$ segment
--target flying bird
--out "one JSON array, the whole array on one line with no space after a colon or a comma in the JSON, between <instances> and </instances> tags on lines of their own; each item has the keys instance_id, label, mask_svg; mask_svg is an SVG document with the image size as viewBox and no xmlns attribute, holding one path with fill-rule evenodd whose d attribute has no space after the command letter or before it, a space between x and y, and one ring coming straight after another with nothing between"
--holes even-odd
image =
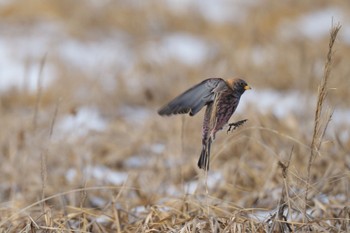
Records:
<instances>
[{"instance_id":1,"label":"flying bird","mask_svg":"<svg viewBox=\"0 0 350 233\"><path fill-rule=\"evenodd\" d=\"M252 88L243 80L238 78L234 78L226 80L219 78L209 78L194 86L178 96L160 109L157 114L164 116L164 115L187 114L193 116L199 112L205 105L206 107L202 129L202 148L199 160L198 161L198 167L207 171L209 170L209 166L210 150L211 144L215 138L216 133L226 125L238 106L241 95L247 90ZM229 132L233 126L235 128L243 124L247 120L242 120L234 123L229 123Z\"/></svg>"}]
</instances>

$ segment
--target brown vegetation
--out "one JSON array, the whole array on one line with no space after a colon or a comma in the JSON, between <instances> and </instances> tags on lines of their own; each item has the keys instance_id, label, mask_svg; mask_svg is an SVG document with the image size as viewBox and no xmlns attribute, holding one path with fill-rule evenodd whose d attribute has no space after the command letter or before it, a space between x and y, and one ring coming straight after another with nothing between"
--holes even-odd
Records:
<instances>
[{"instance_id":1,"label":"brown vegetation","mask_svg":"<svg viewBox=\"0 0 350 233\"><path fill-rule=\"evenodd\" d=\"M331 36L332 43L328 47L329 35L315 39L303 36L291 26L305 13L335 7L349 12L350 5L344 1L293 2L293 7L274 1L241 6L246 15L242 21L212 22L200 13L200 9L172 10L162 0L143 3L136 1L108 1L96 6L90 1L31 1L17 0L3 5L0 11L2 36L30 38L38 26L43 36L50 35L42 24L59 24L64 33L55 35L49 50L37 57L28 56L23 59L24 76L29 77L30 70L36 70L40 78L35 92L23 86L0 91L0 232L63 232L67 231L94 232L350 232L350 148L349 121L338 121L337 114L347 112L350 106L349 82L350 68L348 62L350 47L342 35L350 27L343 22L338 36L334 27ZM227 78L235 74L242 75L255 91L272 89L286 95L293 90L310 96L310 107L297 98L301 109L281 117L270 111L262 112L257 110L260 101L248 104L243 96L240 104L243 110L234 115L232 121L249 118L243 126L229 133L219 132L212 150L211 171L206 175L195 166L200 150L202 113L193 118L186 116L163 118L157 115L157 109L185 89L205 78L216 76ZM97 43L112 37L110 50L118 54L125 50L131 54L109 66L102 56L99 64L88 64L82 68L60 55L60 47L65 38L71 38L79 44ZM147 55L147 51L161 47L165 35L188 34L203 40L208 49L208 55L202 61L191 64L172 57ZM44 85L49 67L55 67L56 77L48 87ZM124 45L119 47L112 42L118 37ZM327 115L327 108L334 110L333 115ZM77 125L68 125L73 120Z\"/></svg>"}]
</instances>

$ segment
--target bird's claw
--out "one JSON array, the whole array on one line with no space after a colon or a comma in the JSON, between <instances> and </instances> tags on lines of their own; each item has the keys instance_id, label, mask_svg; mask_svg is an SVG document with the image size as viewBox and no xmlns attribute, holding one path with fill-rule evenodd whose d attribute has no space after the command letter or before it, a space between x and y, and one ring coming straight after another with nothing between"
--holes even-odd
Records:
<instances>
[{"instance_id":1,"label":"bird's claw","mask_svg":"<svg viewBox=\"0 0 350 233\"><path fill-rule=\"evenodd\" d=\"M229 125L229 127L227 131L227 133L233 130L234 130L244 124L247 120L248 119L243 119L245 120L241 120L233 123L229 123L228 127Z\"/></svg>"}]
</instances>

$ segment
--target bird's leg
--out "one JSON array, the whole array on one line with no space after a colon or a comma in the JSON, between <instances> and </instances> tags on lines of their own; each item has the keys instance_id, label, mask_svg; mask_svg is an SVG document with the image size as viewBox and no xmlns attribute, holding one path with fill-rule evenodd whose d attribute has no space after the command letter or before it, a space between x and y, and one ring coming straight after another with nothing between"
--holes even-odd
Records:
<instances>
[{"instance_id":1,"label":"bird's leg","mask_svg":"<svg viewBox=\"0 0 350 233\"><path fill-rule=\"evenodd\" d=\"M230 123L228 124L229 128L228 127L227 133L231 131L232 130L234 130L244 124L247 120L248 119L243 119L245 120L236 121L238 122Z\"/></svg>"}]
</instances>

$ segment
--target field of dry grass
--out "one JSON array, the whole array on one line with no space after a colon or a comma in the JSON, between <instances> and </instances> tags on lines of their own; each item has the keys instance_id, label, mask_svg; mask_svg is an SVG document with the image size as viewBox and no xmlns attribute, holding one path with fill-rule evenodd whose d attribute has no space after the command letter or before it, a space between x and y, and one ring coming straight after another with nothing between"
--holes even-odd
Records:
<instances>
[{"instance_id":1,"label":"field of dry grass","mask_svg":"<svg viewBox=\"0 0 350 233\"><path fill-rule=\"evenodd\" d=\"M68 1L17 0L1 2L0 10L0 115L0 232L280 232L350 232L350 72L348 62L350 54L350 5L348 1L277 1L187 1ZM218 133L212 148L211 170L206 174L196 166L201 147L201 127L203 112L194 117L184 116L159 117L156 110L184 90L206 78L217 76L227 78L234 75L242 76L254 88L242 96L239 108L232 121L248 118L245 125L227 134L224 130ZM341 27L330 53L330 35L332 16L334 29L339 23Z\"/></svg>"}]
</instances>

